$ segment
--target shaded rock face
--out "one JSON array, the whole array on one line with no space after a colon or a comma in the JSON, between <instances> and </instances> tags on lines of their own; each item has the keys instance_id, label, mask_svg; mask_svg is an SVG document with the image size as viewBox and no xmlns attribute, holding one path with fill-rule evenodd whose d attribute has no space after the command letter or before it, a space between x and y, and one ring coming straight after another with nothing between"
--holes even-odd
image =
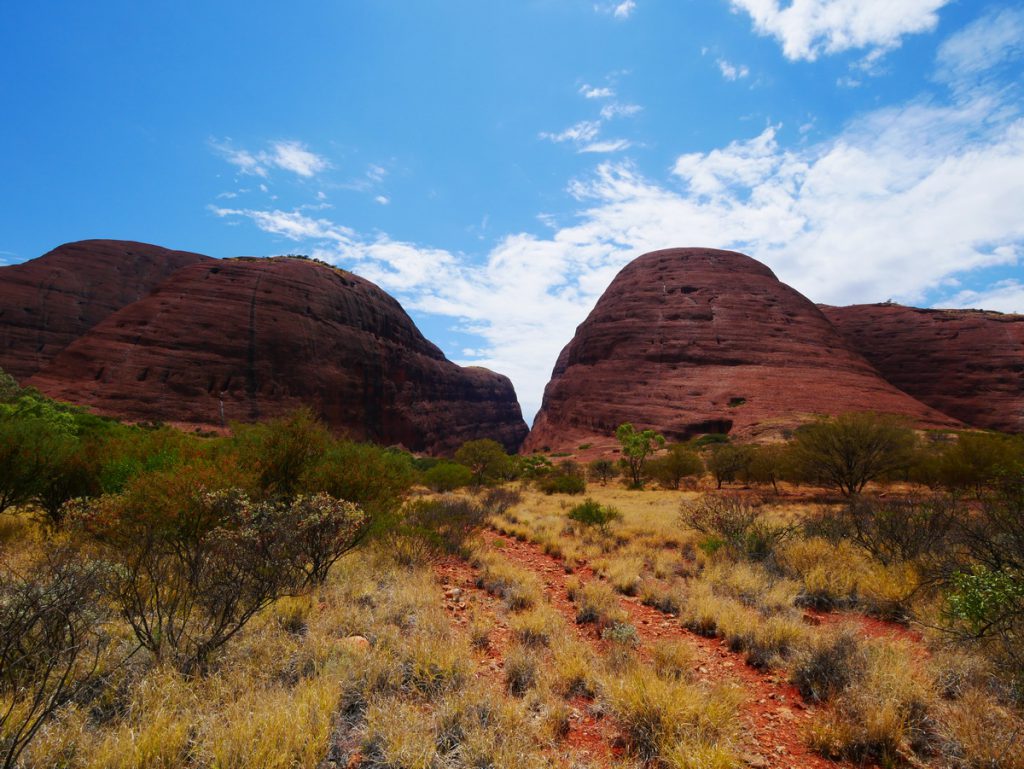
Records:
<instances>
[{"instance_id":1,"label":"shaded rock face","mask_svg":"<svg viewBox=\"0 0 1024 769\"><path fill-rule=\"evenodd\" d=\"M219 426L234 421L252 421L281 415L307 404L329 424L355 437L432 453L449 452L467 440L488 437L515 451L527 432L510 380L482 368L459 368L424 338L396 300L374 285L351 274L307 260L291 258L204 260L179 269L150 295L114 313L70 345L27 382L50 396L88 406L101 413L133 420L158 420L193 426Z\"/></svg>"},{"instance_id":2,"label":"shaded rock face","mask_svg":"<svg viewBox=\"0 0 1024 769\"><path fill-rule=\"evenodd\" d=\"M209 259L199 254L171 250L136 242L108 240L87 240L63 245L38 258L25 263L0 268L0 367L19 380L27 378L40 369L69 344L112 313L146 296L167 277L184 266Z\"/></svg>"},{"instance_id":3,"label":"shaded rock face","mask_svg":"<svg viewBox=\"0 0 1024 769\"><path fill-rule=\"evenodd\" d=\"M958 422L915 400L881 378L871 365L849 347L816 305L777 279L770 269L746 255L728 251L690 248L658 251L639 256L619 273L558 359L525 450L572 449L584 441L606 441L623 421L658 430L671 440L683 440L700 433L719 432L747 437L782 432L818 415L864 410L901 414L926 427L952 427Z\"/></svg>"},{"instance_id":4,"label":"shaded rock face","mask_svg":"<svg viewBox=\"0 0 1024 769\"><path fill-rule=\"evenodd\" d=\"M887 303L841 307L821 306L822 310L851 346L873 364L890 383L932 407L977 428L1024 433L1024 316L976 310L942 310L922 309Z\"/></svg>"}]
</instances>

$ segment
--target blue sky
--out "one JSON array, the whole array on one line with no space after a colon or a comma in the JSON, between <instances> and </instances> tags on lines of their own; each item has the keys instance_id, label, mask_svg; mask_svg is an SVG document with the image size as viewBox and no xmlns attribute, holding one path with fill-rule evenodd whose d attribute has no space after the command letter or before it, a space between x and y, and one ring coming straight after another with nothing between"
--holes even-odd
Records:
<instances>
[{"instance_id":1,"label":"blue sky","mask_svg":"<svg viewBox=\"0 0 1024 769\"><path fill-rule=\"evenodd\" d=\"M555 358L619 268L644 251L683 244L738 248L769 264L779 276L816 301L835 303L885 301L1024 312L1024 77L1024 12L1018 2L973 0L499 0L337 0L317 2L70 2L43 0L0 7L0 143L0 263L22 262L66 241L97 237L134 239L221 256L307 253L363 274L399 298L427 336L457 362L485 365L512 376L528 419L536 409Z\"/></svg>"}]
</instances>

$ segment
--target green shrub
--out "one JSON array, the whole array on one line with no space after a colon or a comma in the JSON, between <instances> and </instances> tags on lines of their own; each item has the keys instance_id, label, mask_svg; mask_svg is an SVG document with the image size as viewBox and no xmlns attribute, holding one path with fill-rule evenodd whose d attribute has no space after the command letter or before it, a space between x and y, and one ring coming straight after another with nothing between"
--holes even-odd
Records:
<instances>
[{"instance_id":1,"label":"green shrub","mask_svg":"<svg viewBox=\"0 0 1024 769\"><path fill-rule=\"evenodd\" d=\"M569 494L582 494L586 489L586 483L584 471L579 464L570 460L566 460L559 463L556 469L537 481L538 488L546 494L562 493Z\"/></svg>"},{"instance_id":2,"label":"green shrub","mask_svg":"<svg viewBox=\"0 0 1024 769\"><path fill-rule=\"evenodd\" d=\"M467 467L471 472L474 485L480 485L506 479L511 469L511 460L501 445L492 439L479 439L466 442L456 451L454 459L458 463Z\"/></svg>"},{"instance_id":3,"label":"green shrub","mask_svg":"<svg viewBox=\"0 0 1024 769\"><path fill-rule=\"evenodd\" d=\"M602 505L592 498L587 498L584 502L573 507L568 514L568 518L585 526L592 526L604 529L612 522L622 518L622 513L612 506Z\"/></svg>"},{"instance_id":4,"label":"green shrub","mask_svg":"<svg viewBox=\"0 0 1024 769\"><path fill-rule=\"evenodd\" d=\"M423 483L435 492L447 492L468 486L473 482L473 474L471 470L463 465L451 462L441 462L432 467L423 474Z\"/></svg>"},{"instance_id":5,"label":"green shrub","mask_svg":"<svg viewBox=\"0 0 1024 769\"><path fill-rule=\"evenodd\" d=\"M704 471L704 465L700 457L686 445L680 444L675 444L669 447L666 454L651 460L647 464L646 473L664 488L671 489L677 489L684 478L691 477L699 477Z\"/></svg>"}]
</instances>

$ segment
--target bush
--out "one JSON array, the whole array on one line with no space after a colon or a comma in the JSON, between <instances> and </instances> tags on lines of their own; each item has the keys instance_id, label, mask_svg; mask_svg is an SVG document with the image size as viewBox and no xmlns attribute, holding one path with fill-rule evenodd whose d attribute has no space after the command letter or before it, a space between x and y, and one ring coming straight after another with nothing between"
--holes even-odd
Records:
<instances>
[{"instance_id":1,"label":"bush","mask_svg":"<svg viewBox=\"0 0 1024 769\"><path fill-rule=\"evenodd\" d=\"M546 494L562 493L569 494L582 494L586 489L586 482L584 473L579 464L570 460L560 462L555 470L537 481L538 488Z\"/></svg>"},{"instance_id":2,"label":"bush","mask_svg":"<svg viewBox=\"0 0 1024 769\"><path fill-rule=\"evenodd\" d=\"M46 421L18 416L0 414L0 514L12 507L23 505L33 499L40 489L40 480L52 471L54 455L61 453L64 435Z\"/></svg>"},{"instance_id":3,"label":"bush","mask_svg":"<svg viewBox=\"0 0 1024 769\"><path fill-rule=\"evenodd\" d=\"M521 503L523 499L522 493L517 490L506 488L494 488L485 493L481 499L481 503L484 508L489 514L498 515L502 515L512 507Z\"/></svg>"},{"instance_id":4,"label":"bush","mask_svg":"<svg viewBox=\"0 0 1024 769\"><path fill-rule=\"evenodd\" d=\"M675 444L669 447L666 455L650 460L647 464L647 475L655 480L663 487L669 489L677 489L684 478L691 477L699 477L704 471L704 466L700 457L688 447L682 444Z\"/></svg>"},{"instance_id":5,"label":"bush","mask_svg":"<svg viewBox=\"0 0 1024 769\"><path fill-rule=\"evenodd\" d=\"M105 558L114 565L113 597L122 615L128 621L140 644L159 659L170 658L183 672L204 671L211 654L235 635L255 614L281 596L297 594L325 578L330 566L356 542L366 518L357 506L325 496L299 497L290 503L253 502L239 489L208 490L198 479L185 473L145 475L124 494L78 504L73 516L100 547Z\"/></svg>"},{"instance_id":6,"label":"bush","mask_svg":"<svg viewBox=\"0 0 1024 769\"><path fill-rule=\"evenodd\" d=\"M591 462L588 466L588 472L590 477L595 480L599 481L602 485L606 485L608 481L613 479L619 475L618 469L615 463L608 459L598 459Z\"/></svg>"},{"instance_id":7,"label":"bush","mask_svg":"<svg viewBox=\"0 0 1024 769\"><path fill-rule=\"evenodd\" d=\"M439 499L421 499L411 502L404 510L403 523L399 530L404 534L423 537L448 552L457 552L464 544L468 537L482 526L487 516L487 510L469 499L452 496L445 496Z\"/></svg>"},{"instance_id":8,"label":"bush","mask_svg":"<svg viewBox=\"0 0 1024 769\"><path fill-rule=\"evenodd\" d=\"M865 497L854 498L845 508L843 518L852 540L884 565L920 560L927 556L938 555L946 551L953 535L957 519L961 514L954 500L943 496L913 497L883 500Z\"/></svg>"},{"instance_id":9,"label":"bush","mask_svg":"<svg viewBox=\"0 0 1024 769\"><path fill-rule=\"evenodd\" d=\"M450 462L441 462L432 467L423 474L423 483L435 492L447 492L470 485L473 481L473 475L471 470L463 465Z\"/></svg>"},{"instance_id":10,"label":"bush","mask_svg":"<svg viewBox=\"0 0 1024 769\"><path fill-rule=\"evenodd\" d=\"M818 478L821 482L839 489L843 494L850 496L860 493L867 483L909 468L913 460L916 441L913 431L900 418L867 412L844 413L832 419L822 420L800 427L795 434L793 448L795 462L803 466L803 475Z\"/></svg>"},{"instance_id":11,"label":"bush","mask_svg":"<svg viewBox=\"0 0 1024 769\"><path fill-rule=\"evenodd\" d=\"M721 489L724 483L734 481L746 472L752 462L752 455L749 447L730 444L714 444L707 454L706 463L707 468L716 481L716 488Z\"/></svg>"},{"instance_id":12,"label":"bush","mask_svg":"<svg viewBox=\"0 0 1024 769\"><path fill-rule=\"evenodd\" d=\"M597 527L604 530L611 522L622 519L622 514L615 507L602 505L593 499L587 498L584 502L573 507L567 515L570 519L588 527Z\"/></svg>"},{"instance_id":13,"label":"bush","mask_svg":"<svg viewBox=\"0 0 1024 769\"><path fill-rule=\"evenodd\" d=\"M9 572L5 565L0 572L0 703L0 758L5 769L18 766L19 757L47 720L62 706L91 683L104 641L99 629L105 617L101 596L104 574L99 565L68 549L51 549L24 574Z\"/></svg>"},{"instance_id":14,"label":"bush","mask_svg":"<svg viewBox=\"0 0 1024 769\"><path fill-rule=\"evenodd\" d=\"M806 701L816 703L828 702L843 692L860 672L862 661L860 657L859 637L854 629L843 629L831 635L819 638L798 656L791 674L791 680Z\"/></svg>"},{"instance_id":15,"label":"bush","mask_svg":"<svg viewBox=\"0 0 1024 769\"><path fill-rule=\"evenodd\" d=\"M502 446L492 439L480 439L467 442L458 449L455 454L455 461L465 466L471 471L473 483L477 486L487 483L506 479L511 467L510 459Z\"/></svg>"},{"instance_id":16,"label":"bush","mask_svg":"<svg viewBox=\"0 0 1024 769\"><path fill-rule=\"evenodd\" d=\"M724 546L735 557L744 557L757 560L771 556L778 545L795 531L795 527L772 525L764 520L757 505L742 496L734 495L705 495L695 502L685 501L680 506L680 520L683 526L704 534L712 546Z\"/></svg>"},{"instance_id":17,"label":"bush","mask_svg":"<svg viewBox=\"0 0 1024 769\"><path fill-rule=\"evenodd\" d=\"M326 428L309 409L302 408L285 417L258 424L233 425L234 443L241 465L254 473L258 487L266 497L293 497L301 487L301 480L314 466L331 444L331 438Z\"/></svg>"},{"instance_id":18,"label":"bush","mask_svg":"<svg viewBox=\"0 0 1024 769\"><path fill-rule=\"evenodd\" d=\"M305 494L325 493L334 498L356 503L370 515L382 514L395 508L412 485L415 477L410 455L386 450L374 445L344 441L333 443L308 466L298 484L298 488Z\"/></svg>"}]
</instances>

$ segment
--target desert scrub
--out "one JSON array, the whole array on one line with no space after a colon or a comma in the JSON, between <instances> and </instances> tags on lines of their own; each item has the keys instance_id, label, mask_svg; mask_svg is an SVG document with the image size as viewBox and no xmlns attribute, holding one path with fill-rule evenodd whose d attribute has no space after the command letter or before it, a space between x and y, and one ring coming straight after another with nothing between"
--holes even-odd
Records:
<instances>
[{"instance_id":1,"label":"desert scrub","mask_svg":"<svg viewBox=\"0 0 1024 769\"><path fill-rule=\"evenodd\" d=\"M473 767L508 767L512 769L526 769L541 766L536 728L520 705L503 699L479 687L474 687L446 696L432 708L406 702L383 699L373 702L368 709L362 742L364 754L364 766L380 769L398 767L413 769L433 769L442 766L458 769Z\"/></svg>"},{"instance_id":2,"label":"desert scrub","mask_svg":"<svg viewBox=\"0 0 1024 769\"><path fill-rule=\"evenodd\" d=\"M809 741L813 749L828 757L890 764L899 762L909 755L926 755L935 748L937 741L935 726L936 696L932 683L923 672L911 649L904 643L877 639L860 642L850 661L851 675L845 686L832 701L832 707L819 712L809 727Z\"/></svg>"},{"instance_id":3,"label":"desert scrub","mask_svg":"<svg viewBox=\"0 0 1024 769\"><path fill-rule=\"evenodd\" d=\"M679 584L665 585L654 580L646 579L641 582L639 589L639 595L643 603L667 614L678 616L685 599L680 595L683 589Z\"/></svg>"},{"instance_id":4,"label":"desert scrub","mask_svg":"<svg viewBox=\"0 0 1024 769\"><path fill-rule=\"evenodd\" d=\"M509 626L517 640L527 646L549 646L554 638L565 633L565 622L557 612L545 603L510 617Z\"/></svg>"},{"instance_id":5,"label":"desert scrub","mask_svg":"<svg viewBox=\"0 0 1024 769\"><path fill-rule=\"evenodd\" d=\"M681 681L660 677L648 667L638 665L621 673L614 672L606 676L602 684L602 699L623 730L629 752L643 760L656 760L681 766L695 766L701 764L681 763L686 755L705 756L705 766L734 766L739 762L733 748L738 721L737 713L740 697L738 690L733 687L719 687L710 690Z\"/></svg>"},{"instance_id":6,"label":"desert scrub","mask_svg":"<svg viewBox=\"0 0 1024 769\"><path fill-rule=\"evenodd\" d=\"M504 670L507 689L514 696L521 697L538 682L541 666L538 650L518 644L508 649L505 656Z\"/></svg>"},{"instance_id":7,"label":"desert scrub","mask_svg":"<svg viewBox=\"0 0 1024 769\"><path fill-rule=\"evenodd\" d=\"M564 638L553 645L551 662L548 672L548 682L551 689L564 698L570 699L577 696L594 697L597 684L595 674L596 660L587 646L569 638Z\"/></svg>"},{"instance_id":8,"label":"desert scrub","mask_svg":"<svg viewBox=\"0 0 1024 769\"><path fill-rule=\"evenodd\" d=\"M479 570L477 585L492 594L504 599L509 608L515 611L528 609L538 604L542 599L542 588L539 578L531 572L516 566L507 559L496 553L477 549L472 555L471 564Z\"/></svg>"},{"instance_id":9,"label":"desert scrub","mask_svg":"<svg viewBox=\"0 0 1024 769\"><path fill-rule=\"evenodd\" d=\"M832 543L821 537L795 538L781 546L776 554L776 560L783 572L799 582L802 586L799 602L803 605L824 609L851 606L856 603L860 582L871 566L865 554L849 542Z\"/></svg>"},{"instance_id":10,"label":"desert scrub","mask_svg":"<svg viewBox=\"0 0 1024 769\"><path fill-rule=\"evenodd\" d=\"M800 591L800 585L796 581L778 578L760 563L738 562L716 560L706 566L701 575L702 580L713 586L715 592L735 598L748 606L755 607L766 612L774 612L792 608Z\"/></svg>"},{"instance_id":11,"label":"desert scrub","mask_svg":"<svg viewBox=\"0 0 1024 769\"><path fill-rule=\"evenodd\" d=\"M643 558L635 556L611 557L601 572L617 592L630 596L636 595L641 583L645 562Z\"/></svg>"},{"instance_id":12,"label":"desert scrub","mask_svg":"<svg viewBox=\"0 0 1024 769\"><path fill-rule=\"evenodd\" d=\"M625 622L627 618L626 612L621 607L618 599L613 591L606 583L596 580L592 580L577 589L570 590L570 598L576 605L576 623L595 623L602 628L614 622Z\"/></svg>"},{"instance_id":13,"label":"desert scrub","mask_svg":"<svg viewBox=\"0 0 1024 769\"><path fill-rule=\"evenodd\" d=\"M657 674L663 678L676 681L687 680L691 677L696 664L696 653L693 646L689 643L680 639L660 639L652 645L651 654L653 668Z\"/></svg>"}]
</instances>

